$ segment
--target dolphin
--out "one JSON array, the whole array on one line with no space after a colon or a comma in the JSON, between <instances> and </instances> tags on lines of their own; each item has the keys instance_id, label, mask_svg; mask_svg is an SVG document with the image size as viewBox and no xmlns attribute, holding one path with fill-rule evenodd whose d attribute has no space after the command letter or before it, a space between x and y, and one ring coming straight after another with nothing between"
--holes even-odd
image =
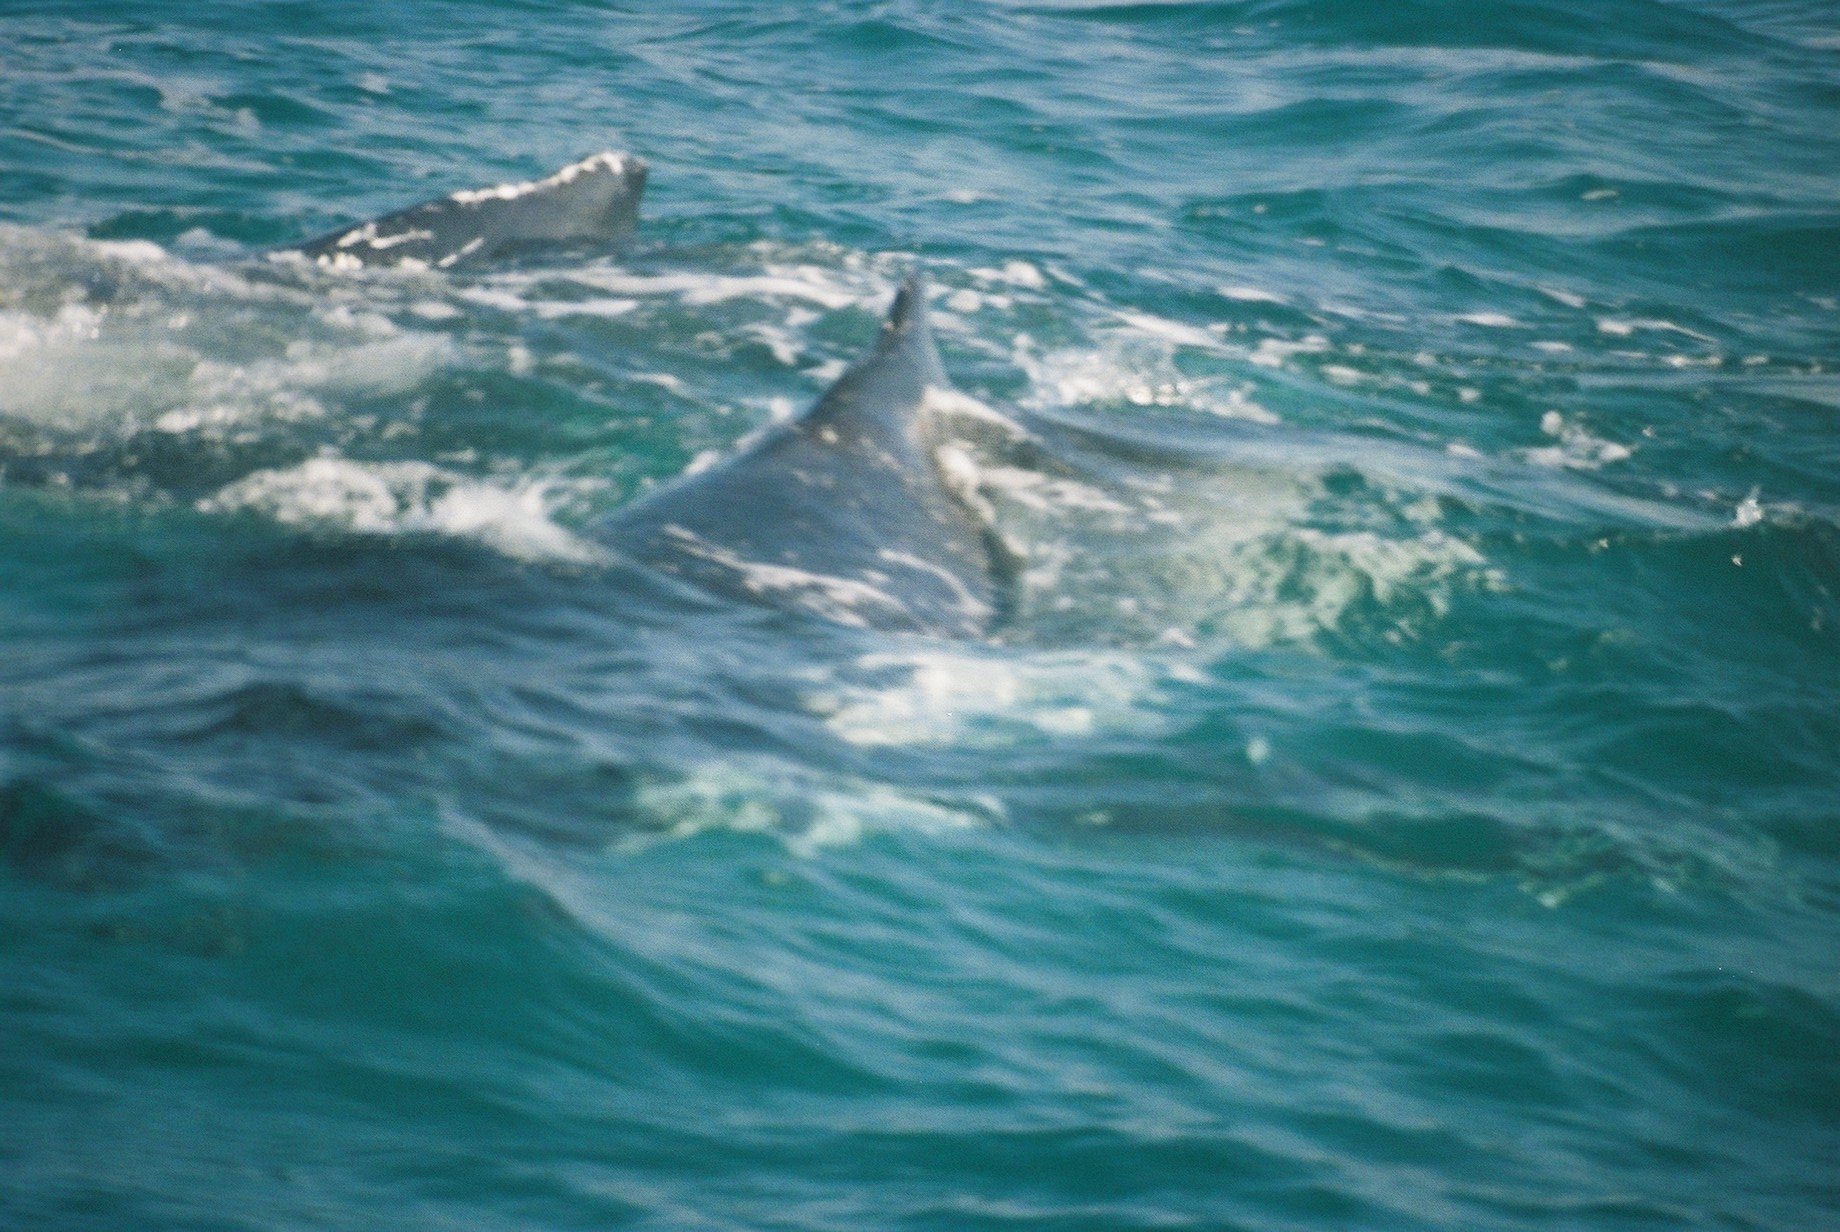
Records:
<instances>
[{"instance_id":1,"label":"dolphin","mask_svg":"<svg viewBox=\"0 0 1840 1232\"><path fill-rule=\"evenodd\" d=\"M767 431L751 448L606 516L593 532L623 554L708 592L757 604L810 612L844 625L970 639L988 634L1004 613L1017 562L964 491L953 488L940 460L940 409L952 395L929 328L923 281L914 275L901 286L874 346L800 418Z\"/></svg>"},{"instance_id":2,"label":"dolphin","mask_svg":"<svg viewBox=\"0 0 1840 1232\"><path fill-rule=\"evenodd\" d=\"M776 428L730 460L617 511L594 528L597 535L634 560L718 595L815 614L846 625L954 637L981 637L1004 615L1019 563L974 505L975 494L952 484L940 460L940 407L953 397L928 325L923 281L916 274L901 286L875 345L802 418ZM383 263L445 268L542 243L621 240L633 230L649 167L636 156L604 151L535 181L457 192L342 230L287 251L339 270Z\"/></svg>"},{"instance_id":3,"label":"dolphin","mask_svg":"<svg viewBox=\"0 0 1840 1232\"><path fill-rule=\"evenodd\" d=\"M605 151L565 167L542 179L455 192L281 251L298 254L332 269L382 264L410 264L446 268L466 260L489 258L532 245L589 241L612 242L625 238L636 226L639 201L649 172L646 162L632 155Z\"/></svg>"}]
</instances>

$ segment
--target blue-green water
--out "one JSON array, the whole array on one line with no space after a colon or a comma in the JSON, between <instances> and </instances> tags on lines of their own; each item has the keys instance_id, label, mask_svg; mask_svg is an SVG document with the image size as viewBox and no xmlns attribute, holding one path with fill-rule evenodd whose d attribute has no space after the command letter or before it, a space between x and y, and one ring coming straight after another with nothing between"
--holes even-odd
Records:
<instances>
[{"instance_id":1,"label":"blue-green water","mask_svg":"<svg viewBox=\"0 0 1840 1232\"><path fill-rule=\"evenodd\" d=\"M25 1229L1825 1228L1840 1221L1840 22L1825 0L788 5L48 3L6 0L0 40L0 1226ZM985 644L878 635L699 600L611 559L581 532L597 518L810 401L867 342L902 272L929 270L943 357L959 388L1021 430L972 432L960 460L1029 564L1016 616ZM537 175L606 147L653 163L641 234L630 247L432 273L334 274L260 260L262 250L440 193Z\"/></svg>"}]
</instances>

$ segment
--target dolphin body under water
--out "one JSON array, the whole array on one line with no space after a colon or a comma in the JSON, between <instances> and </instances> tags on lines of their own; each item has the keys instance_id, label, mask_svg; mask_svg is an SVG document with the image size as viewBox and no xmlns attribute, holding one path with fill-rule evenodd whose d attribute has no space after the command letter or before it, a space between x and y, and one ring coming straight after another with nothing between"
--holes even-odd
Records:
<instances>
[{"instance_id":1,"label":"dolphin body under water","mask_svg":"<svg viewBox=\"0 0 1840 1232\"><path fill-rule=\"evenodd\" d=\"M647 164L635 156L608 151L591 156L538 180L455 192L284 250L334 268L413 263L440 268L543 244L620 241L633 231L648 170Z\"/></svg>"},{"instance_id":2,"label":"dolphin body under water","mask_svg":"<svg viewBox=\"0 0 1840 1232\"><path fill-rule=\"evenodd\" d=\"M923 283L914 276L902 285L875 345L804 416L771 430L750 449L608 516L598 527L599 536L632 558L711 592L760 604L810 612L846 625L956 637L987 634L1002 614L1015 562L990 525L948 483L938 456L938 395L950 390L930 332Z\"/></svg>"}]
</instances>

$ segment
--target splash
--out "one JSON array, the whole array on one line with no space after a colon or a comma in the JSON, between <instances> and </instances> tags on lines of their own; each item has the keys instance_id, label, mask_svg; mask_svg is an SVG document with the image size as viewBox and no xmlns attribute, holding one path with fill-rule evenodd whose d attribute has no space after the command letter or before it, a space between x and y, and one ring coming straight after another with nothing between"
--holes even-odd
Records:
<instances>
[{"instance_id":1,"label":"splash","mask_svg":"<svg viewBox=\"0 0 1840 1232\"><path fill-rule=\"evenodd\" d=\"M1140 656L1118 652L1037 654L1022 659L965 647L864 656L854 669L890 682L817 689L805 701L840 738L859 746L949 746L994 748L1028 742L1125 734L1152 738L1167 729L1166 686L1173 672Z\"/></svg>"},{"instance_id":2,"label":"splash","mask_svg":"<svg viewBox=\"0 0 1840 1232\"><path fill-rule=\"evenodd\" d=\"M650 832L627 837L622 844L630 850L650 846L663 839L681 840L714 831L776 835L795 856L812 857L828 848L855 846L869 835L894 831L939 834L985 825L1002 815L1002 806L992 799L948 803L881 783L839 776L817 776L765 760L729 759L691 772L650 781L636 791L635 808Z\"/></svg>"},{"instance_id":3,"label":"splash","mask_svg":"<svg viewBox=\"0 0 1840 1232\"><path fill-rule=\"evenodd\" d=\"M1542 416L1540 427L1543 434L1556 440L1554 445L1533 448L1523 451L1527 460L1541 466L1582 470L1597 470L1608 464L1628 459L1633 453L1633 447L1596 436L1575 421L1569 422L1556 410L1547 412Z\"/></svg>"},{"instance_id":4,"label":"splash","mask_svg":"<svg viewBox=\"0 0 1840 1232\"><path fill-rule=\"evenodd\" d=\"M368 463L322 455L294 467L257 471L198 504L202 511L216 513L247 511L263 514L285 524L369 535L435 534L473 539L519 560L589 563L602 559L601 550L552 521L548 511L548 486L535 480L509 486L463 477L422 462Z\"/></svg>"}]
</instances>

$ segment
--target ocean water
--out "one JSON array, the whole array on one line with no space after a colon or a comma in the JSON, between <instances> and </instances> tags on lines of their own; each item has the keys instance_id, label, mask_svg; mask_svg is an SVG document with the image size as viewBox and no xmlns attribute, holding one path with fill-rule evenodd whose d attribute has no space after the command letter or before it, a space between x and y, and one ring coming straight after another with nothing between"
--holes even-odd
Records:
<instances>
[{"instance_id":1,"label":"ocean water","mask_svg":"<svg viewBox=\"0 0 1840 1232\"><path fill-rule=\"evenodd\" d=\"M1809 1229L1840 1225L1840 19L1826 0L1216 0L1200 3L221 3L4 1L0 24L0 1226L23 1229ZM900 277L926 270L945 367L974 406L958 459L1027 565L1013 617L983 642L884 634L705 599L622 563L584 532L597 519L806 406L867 343ZM440 271L315 271L263 252L433 195L537 176L603 148L644 155L652 180L633 242Z\"/></svg>"}]
</instances>

